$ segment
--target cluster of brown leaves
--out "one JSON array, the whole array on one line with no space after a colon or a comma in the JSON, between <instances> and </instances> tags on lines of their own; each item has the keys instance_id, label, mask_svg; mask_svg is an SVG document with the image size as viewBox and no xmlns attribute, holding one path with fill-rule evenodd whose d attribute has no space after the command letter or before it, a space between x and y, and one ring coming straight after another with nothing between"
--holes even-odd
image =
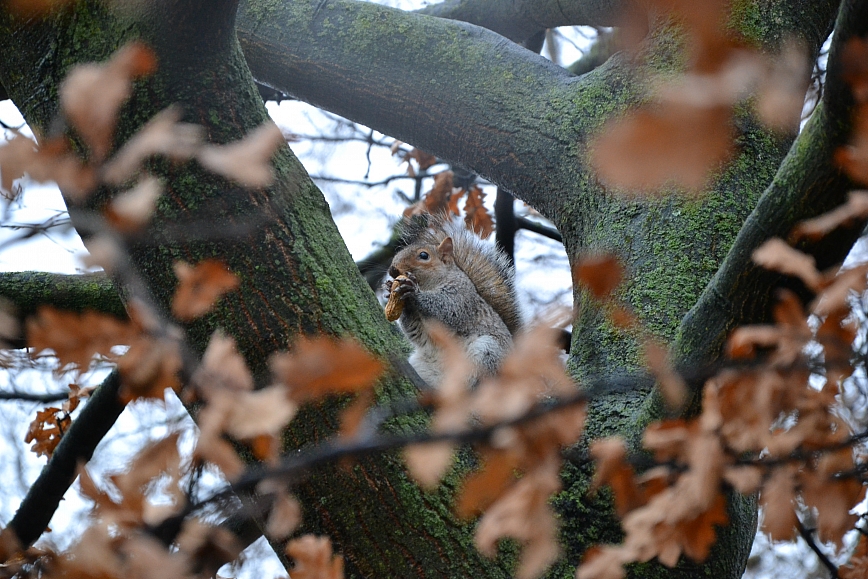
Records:
<instances>
[{"instance_id":1,"label":"cluster of brown leaves","mask_svg":"<svg viewBox=\"0 0 868 579\"><path fill-rule=\"evenodd\" d=\"M725 369L704 386L702 411L698 418L666 420L648 426L642 443L660 465L638 476L628 460L626 446L620 438L595 441L590 450L598 465L593 486L610 485L626 536L623 544L598 548L589 553L576 575L581 579L623 577L623 564L655 558L670 567L683 555L700 562L706 558L716 536L715 526L727 524L725 488L748 494L759 491L764 509L762 528L775 540L792 540L798 523L796 505L805 505L816 512L818 539L840 545L844 534L855 526L857 516L849 513L865 496L865 486L852 474L858 471L849 427L834 410L841 382L852 373L851 357L856 328L850 315L849 292L863 292L867 286L868 264L845 270L817 271L813 259L775 238L758 248L752 257L761 266L800 278L817 295L807 307L790 291L779 291L773 324L740 327L733 332L726 347L730 360L751 362L746 369ZM841 209L798 225L793 237L810 237L851 220L862 208L856 196L847 210ZM809 345L822 348L826 382L820 390L810 385ZM667 364L657 369L649 363L659 380L680 380ZM812 317L818 321L814 329L808 319Z\"/></svg>"},{"instance_id":2,"label":"cluster of brown leaves","mask_svg":"<svg viewBox=\"0 0 868 579\"><path fill-rule=\"evenodd\" d=\"M416 215L457 216L461 214L458 203L462 197L466 196L464 207L464 220L467 228L473 231L483 239L487 239L494 230L494 220L483 203L486 195L478 185L473 185L469 189L453 187L453 171L445 171L434 175L434 187L424 194L421 200L405 209L402 216L409 218Z\"/></svg>"},{"instance_id":3,"label":"cluster of brown leaves","mask_svg":"<svg viewBox=\"0 0 868 579\"><path fill-rule=\"evenodd\" d=\"M142 397L162 399L165 389L179 390L181 386L178 373L181 368L181 357L178 340L162 330L145 308L133 300L128 306L129 320L123 320L110 315L89 311L81 313L61 311L48 306L40 308L35 316L28 319L26 324L27 342L34 355L50 349L57 358L61 368L82 372L87 370L94 357L116 363L122 379L121 396L127 401ZM221 296L237 286L237 280L220 262L206 260L194 267L179 263L177 267L180 280L173 302L173 309L180 319L189 320L207 313ZM30 431L38 442L48 432L35 427L42 418L37 418ZM130 348L121 355L117 349L118 345L126 345Z\"/></svg>"},{"instance_id":4,"label":"cluster of brown leaves","mask_svg":"<svg viewBox=\"0 0 868 579\"><path fill-rule=\"evenodd\" d=\"M528 422L496 428L486 444L479 445L478 450L483 459L483 467L467 478L457 500L456 510L461 517L471 517L483 512L476 531L476 544L484 554L494 557L499 539L506 537L517 539L523 547L517 578L538 577L556 558L559 552L556 521L548 503L549 497L560 489L561 447L575 443L584 428L585 407L577 403ZM544 399L576 396L575 387L564 371L554 330L540 326L518 337L513 350L496 376L484 379L476 389L469 389L468 378L474 372L460 345L444 328L438 328L431 332L444 351L446 373L433 398L435 409L431 430L436 434L460 433L473 428L484 428L513 421L525 415ZM448 442L408 447L404 453L411 473L424 487L435 488L453 461L454 444Z\"/></svg>"},{"instance_id":5,"label":"cluster of brown leaves","mask_svg":"<svg viewBox=\"0 0 868 579\"><path fill-rule=\"evenodd\" d=\"M752 94L756 96L755 111L761 121L774 130L792 132L797 131L809 78L810 65L802 47L794 41L785 42L777 58L770 58L726 31L729 3L722 0L652 0L630 12L625 26L636 37L644 37L652 15L665 14L683 25L689 57L686 71L678 77L659 79L652 102L603 127L599 136L591 146L591 162L603 182L615 188L648 193L673 185L692 190L701 190L712 171L734 155L733 107Z\"/></svg>"},{"instance_id":6,"label":"cluster of brown leaves","mask_svg":"<svg viewBox=\"0 0 868 579\"><path fill-rule=\"evenodd\" d=\"M61 553L38 549L22 552L12 536L5 532L0 537L5 572L12 576L28 576L28 564L31 568L38 562L39 576L47 579L66 577L98 577L106 579L189 579L214 576L221 566L236 559L242 548L235 536L224 528L193 517L185 518L172 548L160 542L148 529L179 513L186 503L183 477L188 474L178 450L178 434L173 434L147 446L134 458L125 471L110 476L104 483L112 488L106 491L93 481L85 468L79 469L79 483L82 494L93 502L90 524L75 544ZM289 542L287 552L297 563L292 576L326 579L343 579L342 558L333 556L329 539L304 536ZM280 540L293 532L300 521L300 509L293 499L273 485L262 489L273 505L266 529L270 536ZM159 501L152 499L152 490L160 489Z\"/></svg>"},{"instance_id":7,"label":"cluster of brown leaves","mask_svg":"<svg viewBox=\"0 0 868 579\"><path fill-rule=\"evenodd\" d=\"M83 397L89 394L89 389L83 389L75 384L70 384L69 398L59 407L47 407L38 411L36 416L29 426L25 439L25 443L32 443L31 450L38 456L45 456L50 459L53 453L72 421L71 414L79 405Z\"/></svg>"}]
</instances>

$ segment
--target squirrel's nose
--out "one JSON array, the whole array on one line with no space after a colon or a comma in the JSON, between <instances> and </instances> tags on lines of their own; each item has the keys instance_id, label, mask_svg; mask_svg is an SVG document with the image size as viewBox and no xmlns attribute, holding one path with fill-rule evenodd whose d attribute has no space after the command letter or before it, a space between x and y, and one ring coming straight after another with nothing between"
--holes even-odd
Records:
<instances>
[{"instance_id":1,"label":"squirrel's nose","mask_svg":"<svg viewBox=\"0 0 868 579\"><path fill-rule=\"evenodd\" d=\"M397 278L400 274L399 270L395 267L394 266L390 266L388 274L393 278Z\"/></svg>"}]
</instances>

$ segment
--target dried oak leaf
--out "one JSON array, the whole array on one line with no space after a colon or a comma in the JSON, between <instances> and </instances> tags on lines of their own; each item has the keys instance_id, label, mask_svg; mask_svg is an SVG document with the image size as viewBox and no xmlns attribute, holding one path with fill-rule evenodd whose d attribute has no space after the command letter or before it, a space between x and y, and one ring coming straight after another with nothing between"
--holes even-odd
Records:
<instances>
[{"instance_id":1,"label":"dried oak leaf","mask_svg":"<svg viewBox=\"0 0 868 579\"><path fill-rule=\"evenodd\" d=\"M806 92L810 83L811 63L805 45L794 37L786 38L779 54L766 60L766 65L760 78L757 90L756 110L761 121L772 130L794 134L798 131L804 105Z\"/></svg>"},{"instance_id":2,"label":"dried oak leaf","mask_svg":"<svg viewBox=\"0 0 868 579\"><path fill-rule=\"evenodd\" d=\"M106 211L106 220L118 231L128 233L139 231L148 224L156 208L157 201L163 192L163 185L159 179L152 177L145 177L132 189L122 192L113 198Z\"/></svg>"},{"instance_id":3,"label":"dried oak leaf","mask_svg":"<svg viewBox=\"0 0 868 579\"><path fill-rule=\"evenodd\" d=\"M854 36L847 41L841 54L840 61L843 79L849 84L855 100L860 103L868 101L868 39Z\"/></svg>"},{"instance_id":4,"label":"dried oak leaf","mask_svg":"<svg viewBox=\"0 0 868 579\"><path fill-rule=\"evenodd\" d=\"M129 350L118 360L117 367L122 379L120 397L127 402L140 398L148 398L163 399L166 388L179 392L181 385L178 375L182 365L177 343L142 335L137 337L131 342Z\"/></svg>"},{"instance_id":5,"label":"dried oak leaf","mask_svg":"<svg viewBox=\"0 0 868 579\"><path fill-rule=\"evenodd\" d=\"M811 289L816 292L821 288L823 279L816 267L814 258L793 248L780 238L771 238L753 252L752 259L759 266L784 274L798 277Z\"/></svg>"},{"instance_id":6,"label":"dried oak leaf","mask_svg":"<svg viewBox=\"0 0 868 579\"><path fill-rule=\"evenodd\" d=\"M63 435L68 429L72 421L68 413L59 408L53 407L48 407L38 411L35 417L29 426L25 439L25 443L32 443L31 450L37 456L45 456L50 459L53 454Z\"/></svg>"},{"instance_id":7,"label":"dried oak leaf","mask_svg":"<svg viewBox=\"0 0 868 579\"><path fill-rule=\"evenodd\" d=\"M269 362L274 378L289 387L291 398L299 403L314 400L328 394L340 394L360 392L371 387L383 371L383 364L352 339L343 339L339 340L327 337L301 339L295 344L292 352L274 354Z\"/></svg>"},{"instance_id":8,"label":"dried oak leaf","mask_svg":"<svg viewBox=\"0 0 868 579\"><path fill-rule=\"evenodd\" d=\"M415 160L421 170L425 170L436 164L437 160L436 156L432 155L414 147L412 150L403 155L403 159L408 162L409 165L410 160Z\"/></svg>"},{"instance_id":9,"label":"dried oak leaf","mask_svg":"<svg viewBox=\"0 0 868 579\"><path fill-rule=\"evenodd\" d=\"M221 390L227 390L241 392L253 390L254 382L252 375L243 357L238 353L234 339L218 329L213 333L199 366L194 373L192 381L196 386L201 396L207 400L212 393Z\"/></svg>"},{"instance_id":10,"label":"dried oak leaf","mask_svg":"<svg viewBox=\"0 0 868 579\"><path fill-rule=\"evenodd\" d=\"M799 480L802 494L805 504L817 510L817 530L820 540L824 542L833 542L840 548L843 543L843 535L853 528L860 516L849 512L864 499L866 487L855 477L839 477L840 473L851 473L856 467L853 460L853 450L848 447L832 452L827 452L817 460L816 469L800 471Z\"/></svg>"},{"instance_id":11,"label":"dried oak leaf","mask_svg":"<svg viewBox=\"0 0 868 579\"><path fill-rule=\"evenodd\" d=\"M648 339L643 344L645 362L656 381L665 402L670 409L680 409L686 400L688 389L686 382L676 371L670 362L668 350L658 342Z\"/></svg>"},{"instance_id":12,"label":"dried oak leaf","mask_svg":"<svg viewBox=\"0 0 868 579\"><path fill-rule=\"evenodd\" d=\"M295 564L291 572L293 579L344 579L343 569L344 565L342 556L333 555L331 542L328 537L319 537L312 535L305 535L297 539L290 541L286 548L286 554L294 560Z\"/></svg>"},{"instance_id":13,"label":"dried oak leaf","mask_svg":"<svg viewBox=\"0 0 868 579\"><path fill-rule=\"evenodd\" d=\"M102 177L107 184L119 185L131 178L138 172L143 162L152 155L162 155L174 161L182 161L194 157L202 145L205 130L199 125L179 122L182 116L180 107L171 106L158 113L153 117L121 147L121 149L102 167Z\"/></svg>"},{"instance_id":14,"label":"dried oak leaf","mask_svg":"<svg viewBox=\"0 0 868 579\"><path fill-rule=\"evenodd\" d=\"M76 66L63 81L59 90L60 104L68 121L82 137L90 149L94 161L104 160L112 145L119 107L130 97L133 79L150 74L156 69L156 55L142 43L134 42L123 47L113 54L110 60L104 64L85 64Z\"/></svg>"},{"instance_id":15,"label":"dried oak leaf","mask_svg":"<svg viewBox=\"0 0 868 579\"><path fill-rule=\"evenodd\" d=\"M430 490L436 489L441 479L453 462L454 444L443 442L439 443L420 445L411 445L404 449L403 456L409 470L414 480L424 488Z\"/></svg>"},{"instance_id":16,"label":"dried oak leaf","mask_svg":"<svg viewBox=\"0 0 868 579\"><path fill-rule=\"evenodd\" d=\"M473 231L483 239L487 239L494 230L494 224L493 219L484 205L485 194L480 187L474 186L468 192L464 207L465 215L465 223L470 230Z\"/></svg>"},{"instance_id":17,"label":"dried oak leaf","mask_svg":"<svg viewBox=\"0 0 868 579\"><path fill-rule=\"evenodd\" d=\"M797 242L803 240L818 240L839 227L851 225L868 217L868 191L851 191L848 196L848 202L830 211L812 219L802 221L795 227L790 235L790 241Z\"/></svg>"},{"instance_id":18,"label":"dried oak leaf","mask_svg":"<svg viewBox=\"0 0 868 579\"><path fill-rule=\"evenodd\" d=\"M773 470L771 475L762 488L760 496L760 500L763 507L763 514L761 524L761 529L769 534L772 540L779 541L787 541L793 538L798 520L794 509L795 484L793 466L786 465Z\"/></svg>"},{"instance_id":19,"label":"dried oak leaf","mask_svg":"<svg viewBox=\"0 0 868 579\"><path fill-rule=\"evenodd\" d=\"M283 489L279 489L275 496L273 504L269 514L266 528L266 532L269 537L276 540L282 540L292 534L302 522L302 512L301 507L297 500Z\"/></svg>"},{"instance_id":20,"label":"dried oak leaf","mask_svg":"<svg viewBox=\"0 0 868 579\"><path fill-rule=\"evenodd\" d=\"M478 515L485 510L507 490L517 480L516 474L520 461L519 455L511 449L502 450L487 450L483 455L484 463L482 469L473 473L466 478L457 499L455 510L458 516L465 519Z\"/></svg>"},{"instance_id":21,"label":"dried oak leaf","mask_svg":"<svg viewBox=\"0 0 868 579\"><path fill-rule=\"evenodd\" d=\"M541 575L557 558L560 551L557 539L558 527L552 510L548 503L550 496L561 488L559 472L560 460L556 458L526 474L488 508L480 520L475 535L475 542L481 553L494 558L499 539L510 536L522 543L522 552L516 575L517 579L532 579Z\"/></svg>"},{"instance_id":22,"label":"dried oak leaf","mask_svg":"<svg viewBox=\"0 0 868 579\"><path fill-rule=\"evenodd\" d=\"M36 315L27 320L26 327L28 346L33 349L34 354L46 349L52 349L62 365L73 364L81 371L86 370L92 358L96 355L110 356L113 346L130 344L138 335L139 329L129 322L120 320L113 316L88 310L82 313L62 311L49 306L39 307Z\"/></svg>"},{"instance_id":23,"label":"dried oak leaf","mask_svg":"<svg viewBox=\"0 0 868 579\"><path fill-rule=\"evenodd\" d=\"M603 299L609 296L620 284L623 278L624 270L618 259L611 255L588 255L581 258L573 267L573 283L585 286L597 299Z\"/></svg>"},{"instance_id":24,"label":"dried oak leaf","mask_svg":"<svg viewBox=\"0 0 868 579\"><path fill-rule=\"evenodd\" d=\"M435 215L453 214L458 216L457 199L463 193L456 195L453 183L453 172L447 170L434 175L434 184L431 190L425 193L420 201L406 208L402 214L405 219L413 216L426 214ZM454 211L451 210L454 204Z\"/></svg>"},{"instance_id":25,"label":"dried oak leaf","mask_svg":"<svg viewBox=\"0 0 868 579\"><path fill-rule=\"evenodd\" d=\"M733 130L731 124L731 111L729 107L699 107L683 104L671 104L642 109L608 124L592 144L590 161L602 182L611 187L635 191L652 192L673 184L697 191L706 185L710 172L731 158L733 151Z\"/></svg>"},{"instance_id":26,"label":"dried oak leaf","mask_svg":"<svg viewBox=\"0 0 868 579\"><path fill-rule=\"evenodd\" d=\"M178 448L179 433L175 432L163 438L149 444L138 453L131 462L125 473L120 475L113 475L111 479L120 492L124 495L144 489L150 481L164 473L180 473L180 456Z\"/></svg>"},{"instance_id":27,"label":"dried oak leaf","mask_svg":"<svg viewBox=\"0 0 868 579\"><path fill-rule=\"evenodd\" d=\"M852 133L849 143L835 151L834 158L836 163L851 179L862 184L868 184L868 101L858 104L852 116Z\"/></svg>"},{"instance_id":28,"label":"dried oak leaf","mask_svg":"<svg viewBox=\"0 0 868 579\"><path fill-rule=\"evenodd\" d=\"M632 510L642 505L646 502L644 495L636 482L634 469L626 460L626 446L624 440L619 437L594 440L590 446L590 455L595 461L595 471L591 487L593 491L604 485L609 485L614 495L615 507L620 518Z\"/></svg>"},{"instance_id":29,"label":"dried oak leaf","mask_svg":"<svg viewBox=\"0 0 868 579\"><path fill-rule=\"evenodd\" d=\"M265 187L273 183L274 177L271 159L279 146L285 144L285 138L279 128L272 121L267 121L240 140L223 146L207 145L200 148L196 156L201 165L213 172L236 182L243 186L252 188Z\"/></svg>"},{"instance_id":30,"label":"dried oak leaf","mask_svg":"<svg viewBox=\"0 0 868 579\"><path fill-rule=\"evenodd\" d=\"M175 294L172 304L172 311L175 317L182 321L191 321L209 312L220 297L224 294L237 288L239 284L238 277L231 273L223 263L209 258L199 263L194 267L180 261L175 263L174 270L180 282Z\"/></svg>"},{"instance_id":31,"label":"dried oak leaf","mask_svg":"<svg viewBox=\"0 0 868 579\"><path fill-rule=\"evenodd\" d=\"M868 285L868 264L861 264L854 267L827 274L828 283L810 306L812 313L823 318L831 315L849 313L850 309L849 299L852 294L861 295Z\"/></svg>"}]
</instances>

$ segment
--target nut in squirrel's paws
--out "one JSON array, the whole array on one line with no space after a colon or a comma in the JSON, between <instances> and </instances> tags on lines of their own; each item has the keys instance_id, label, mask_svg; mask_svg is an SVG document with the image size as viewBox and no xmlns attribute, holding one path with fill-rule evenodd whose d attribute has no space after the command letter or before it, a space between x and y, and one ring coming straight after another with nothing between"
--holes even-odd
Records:
<instances>
[{"instance_id":1,"label":"nut in squirrel's paws","mask_svg":"<svg viewBox=\"0 0 868 579\"><path fill-rule=\"evenodd\" d=\"M404 303L399 292L396 291L400 285L401 281L409 279L405 276L401 275L391 282L391 292L385 307L385 314L388 321L393 322L399 319L403 311Z\"/></svg>"}]
</instances>

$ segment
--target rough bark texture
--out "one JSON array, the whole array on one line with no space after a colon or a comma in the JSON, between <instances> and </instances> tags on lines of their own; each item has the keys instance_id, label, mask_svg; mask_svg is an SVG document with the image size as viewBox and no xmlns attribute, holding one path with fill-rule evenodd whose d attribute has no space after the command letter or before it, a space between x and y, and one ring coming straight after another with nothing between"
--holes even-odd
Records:
<instances>
[{"instance_id":1,"label":"rough bark texture","mask_svg":"<svg viewBox=\"0 0 868 579\"><path fill-rule=\"evenodd\" d=\"M630 275L621 295L655 334L674 341L682 320L716 272L757 200L773 180L790 143L759 128L745 109L738 114L740 155L723 169L700 200L671 197L647 203L613 197L597 183L586 167L586 141L608 120L646 98L644 73L676 70L680 65L678 36L671 27L656 31L642 59L630 61L621 54L579 79L485 29L360 2L247 0L238 14L238 36L254 75L275 88L366 124L479 173L536 207L557 224L572 260L586 251L613 251L626 263ZM242 287L210 318L188 329L200 349L216 324L233 332L250 364L262 375L266 356L302 332L352 333L380 354L401 348L334 231L325 203L287 149L275 157L280 183L269 191L241 191L190 166L160 169L171 179L153 235L160 239L160 227L198 215L218 216L227 223L253 216L264 221L259 234L212 243L166 243L134 248L134 258L165 305L173 287L171 260L222 256L242 278ZM45 127L56 110L56 89L63 72L76 61L105 57L123 39L139 33L158 44L162 66L158 78L142 86L126 110L122 134L126 136L154 111L174 101L185 104L188 120L205 124L213 141L227 142L259 123L265 115L230 29L202 27L192 6L156 3L150 12L117 19L88 4L52 23L34 28L0 20L0 80L31 123ZM368 577L493 577L505 574L504 568L478 559L464 530L451 522L444 499L455 488L453 479L441 495L423 495L404 478L398 463L386 457L343 471L336 469L314 475L300 491L312 525L336 538L356 575ZM731 27L758 45L773 49L786 34L798 34L815 52L828 33L837 1L734 1ZM586 496L589 472L571 464L564 471L565 490L555 499L562 518L566 557L550 575L567 578L589 544L617 541L621 532L605 497L591 502ZM574 330L570 366L576 378L636 370L640 364L636 338L616 332L584 293L575 293L582 314ZM651 563L631 570L634 577L740 577L750 544L756 512L750 499L734 499L730 511L732 520L707 565L683 564L673 571ZM648 388L600 398L591 407L589 438L618 433L635 440L643 425L661 415ZM333 414L323 408L306 414L287 438L296 446L315 440L333 428ZM720 339L695 323L681 329L681 342L716 356ZM753 292L769 291L768 280L754 285ZM222 13L228 6L208 7L209 17ZM839 243L826 257L844 251Z\"/></svg>"}]
</instances>

